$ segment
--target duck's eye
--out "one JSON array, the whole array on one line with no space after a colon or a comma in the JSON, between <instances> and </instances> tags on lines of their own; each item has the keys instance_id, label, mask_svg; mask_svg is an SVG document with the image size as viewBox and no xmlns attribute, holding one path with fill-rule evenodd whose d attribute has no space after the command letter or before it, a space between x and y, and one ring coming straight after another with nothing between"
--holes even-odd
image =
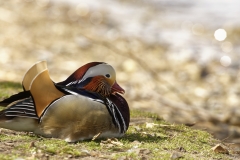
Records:
<instances>
[{"instance_id":1,"label":"duck's eye","mask_svg":"<svg viewBox=\"0 0 240 160\"><path fill-rule=\"evenodd\" d=\"M110 74L108 74L104 75L108 78L110 78Z\"/></svg>"}]
</instances>

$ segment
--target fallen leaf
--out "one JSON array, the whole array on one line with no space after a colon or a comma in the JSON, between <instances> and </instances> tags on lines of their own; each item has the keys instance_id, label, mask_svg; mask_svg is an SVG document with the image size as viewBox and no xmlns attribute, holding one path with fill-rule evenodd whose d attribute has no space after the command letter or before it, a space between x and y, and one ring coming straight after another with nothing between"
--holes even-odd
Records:
<instances>
[{"instance_id":1,"label":"fallen leaf","mask_svg":"<svg viewBox=\"0 0 240 160\"><path fill-rule=\"evenodd\" d=\"M159 124L160 127L175 127L175 125L173 124L169 125L163 124Z\"/></svg>"},{"instance_id":2,"label":"fallen leaf","mask_svg":"<svg viewBox=\"0 0 240 160\"><path fill-rule=\"evenodd\" d=\"M101 134L103 132L99 132L99 133L94 136L93 135L92 141L93 141L98 138Z\"/></svg>"},{"instance_id":3,"label":"fallen leaf","mask_svg":"<svg viewBox=\"0 0 240 160\"><path fill-rule=\"evenodd\" d=\"M82 157L83 156L87 156L91 155L89 151L85 149L82 149L81 152Z\"/></svg>"},{"instance_id":4,"label":"fallen leaf","mask_svg":"<svg viewBox=\"0 0 240 160\"><path fill-rule=\"evenodd\" d=\"M141 132L141 135L147 137L155 137L156 136L155 133L153 133Z\"/></svg>"},{"instance_id":5,"label":"fallen leaf","mask_svg":"<svg viewBox=\"0 0 240 160\"><path fill-rule=\"evenodd\" d=\"M228 154L229 154L229 152L227 148L223 145L221 144L217 144L217 145L211 148L211 150L212 150L217 153Z\"/></svg>"},{"instance_id":6,"label":"fallen leaf","mask_svg":"<svg viewBox=\"0 0 240 160\"><path fill-rule=\"evenodd\" d=\"M135 126L134 128L136 132L137 131L138 132L142 130L139 126Z\"/></svg>"},{"instance_id":7,"label":"fallen leaf","mask_svg":"<svg viewBox=\"0 0 240 160\"><path fill-rule=\"evenodd\" d=\"M151 123L146 122L146 128L152 128L157 125L159 124Z\"/></svg>"},{"instance_id":8,"label":"fallen leaf","mask_svg":"<svg viewBox=\"0 0 240 160\"><path fill-rule=\"evenodd\" d=\"M173 159L178 159L183 158L183 155L181 153L177 152L173 152L170 158Z\"/></svg>"},{"instance_id":9,"label":"fallen leaf","mask_svg":"<svg viewBox=\"0 0 240 160\"><path fill-rule=\"evenodd\" d=\"M136 140L131 143L133 146L132 148L138 148L142 143Z\"/></svg>"},{"instance_id":10,"label":"fallen leaf","mask_svg":"<svg viewBox=\"0 0 240 160\"><path fill-rule=\"evenodd\" d=\"M12 142L4 142L5 145L10 146L14 146L14 143Z\"/></svg>"},{"instance_id":11,"label":"fallen leaf","mask_svg":"<svg viewBox=\"0 0 240 160\"><path fill-rule=\"evenodd\" d=\"M105 141L102 140L100 144L100 145L105 146L108 148L110 148L116 146L123 146L123 143L120 142L116 139L108 139Z\"/></svg>"},{"instance_id":12,"label":"fallen leaf","mask_svg":"<svg viewBox=\"0 0 240 160\"><path fill-rule=\"evenodd\" d=\"M140 157L142 157L139 159L144 160L149 160L149 157L145 155L141 155Z\"/></svg>"},{"instance_id":13,"label":"fallen leaf","mask_svg":"<svg viewBox=\"0 0 240 160\"><path fill-rule=\"evenodd\" d=\"M33 140L30 144L29 148L36 147L35 142Z\"/></svg>"},{"instance_id":14,"label":"fallen leaf","mask_svg":"<svg viewBox=\"0 0 240 160\"><path fill-rule=\"evenodd\" d=\"M137 154L146 155L151 153L152 152L148 149L139 149L139 153Z\"/></svg>"},{"instance_id":15,"label":"fallen leaf","mask_svg":"<svg viewBox=\"0 0 240 160\"><path fill-rule=\"evenodd\" d=\"M118 141L112 141L111 143L118 146L123 146L123 143L122 143Z\"/></svg>"}]
</instances>

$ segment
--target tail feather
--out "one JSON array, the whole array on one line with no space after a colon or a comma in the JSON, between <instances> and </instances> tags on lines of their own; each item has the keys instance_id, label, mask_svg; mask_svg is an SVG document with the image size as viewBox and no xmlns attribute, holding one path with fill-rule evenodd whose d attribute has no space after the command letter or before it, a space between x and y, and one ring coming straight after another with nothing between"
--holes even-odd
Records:
<instances>
[{"instance_id":1,"label":"tail feather","mask_svg":"<svg viewBox=\"0 0 240 160\"><path fill-rule=\"evenodd\" d=\"M0 102L0 106L5 106L5 107L14 102L19 100L27 98L31 96L30 91L22 91L24 92L20 92L11 96L10 97L5 99L1 101Z\"/></svg>"}]
</instances>

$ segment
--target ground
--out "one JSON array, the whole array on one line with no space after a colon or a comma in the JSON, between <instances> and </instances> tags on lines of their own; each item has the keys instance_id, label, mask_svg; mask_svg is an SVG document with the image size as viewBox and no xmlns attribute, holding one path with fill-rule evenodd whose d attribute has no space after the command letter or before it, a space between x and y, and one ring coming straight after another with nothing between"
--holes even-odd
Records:
<instances>
[{"instance_id":1,"label":"ground","mask_svg":"<svg viewBox=\"0 0 240 160\"><path fill-rule=\"evenodd\" d=\"M211 148L221 143L219 140L213 138L213 136L207 132L194 129L185 125L172 124L165 121L157 115L139 110L131 110L131 121L130 126L126 134L123 138L115 139L107 139L83 141L75 143L68 143L60 139L46 138L30 133L12 131L5 129L1 129L0 136L0 155L1 159L77 159L81 158L88 159L119 159L121 160L134 159L204 159L208 160L211 159L235 159L239 158L236 152L225 145L227 152L225 153L220 153ZM21 86L19 83L5 82L0 82L0 99L6 98L8 96L21 90Z\"/></svg>"},{"instance_id":2,"label":"ground","mask_svg":"<svg viewBox=\"0 0 240 160\"><path fill-rule=\"evenodd\" d=\"M239 66L237 61L228 67L222 66L218 58L203 64L197 60L202 57L188 55L189 49L195 55L219 53L223 44L213 40L212 31L206 27L200 36L194 34L195 40L191 43L183 45L181 49L173 52L175 39L181 41L181 37L170 37L171 44L163 41L149 43L138 37L123 35L117 21L118 17L111 17L111 10L98 10L92 6L87 6L81 3L77 6L61 3L56 3L46 0L9 0L0 2L0 28L1 32L0 39L0 99L5 98L21 90L21 81L24 74L36 61L46 60L51 78L56 82L62 81L83 64L93 61L101 61L111 64L116 70L118 83L126 90L125 96L132 112L132 121L128 132L122 139L114 140L85 141L74 144L68 144L61 140L47 139L30 134L10 131L1 128L1 152L6 159L14 159L18 157L33 159L38 159L50 157L50 159L66 158L106 158L121 159L133 158L137 159L146 157L150 159L167 159L171 157L191 159L238 159L240 130L239 93L240 88L239 77ZM234 49L239 43L239 26L233 26L226 40L232 43ZM168 7L162 10L149 9L147 14L143 14L142 25L146 25L145 20L167 13ZM150 31L165 33L171 25L175 27L182 35L188 35L180 30L181 26L170 23L164 25L156 20L160 28L150 28ZM212 152L210 148L221 143L229 149L229 155ZM135 6L134 1L125 1L119 0L120 3ZM155 113L152 119L152 114L142 113L138 110ZM215 50L208 50L207 45L212 46ZM194 129L206 129L207 133ZM160 39L165 34L158 34ZM189 28L191 34L192 27Z\"/></svg>"}]
</instances>

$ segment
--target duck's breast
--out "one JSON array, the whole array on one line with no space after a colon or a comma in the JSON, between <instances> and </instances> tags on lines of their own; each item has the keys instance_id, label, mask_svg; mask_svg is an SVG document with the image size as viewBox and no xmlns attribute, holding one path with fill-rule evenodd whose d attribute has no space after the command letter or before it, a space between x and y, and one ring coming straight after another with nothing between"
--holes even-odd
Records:
<instances>
[{"instance_id":1,"label":"duck's breast","mask_svg":"<svg viewBox=\"0 0 240 160\"><path fill-rule=\"evenodd\" d=\"M99 134L99 137L117 137L121 136L117 127L113 124L112 119L105 105L101 103L85 97L80 95L67 95L55 101L48 107L43 115L42 115L40 123L40 129L42 133L38 133L50 137L61 138L66 140L70 142L87 139L90 139Z\"/></svg>"}]
</instances>

